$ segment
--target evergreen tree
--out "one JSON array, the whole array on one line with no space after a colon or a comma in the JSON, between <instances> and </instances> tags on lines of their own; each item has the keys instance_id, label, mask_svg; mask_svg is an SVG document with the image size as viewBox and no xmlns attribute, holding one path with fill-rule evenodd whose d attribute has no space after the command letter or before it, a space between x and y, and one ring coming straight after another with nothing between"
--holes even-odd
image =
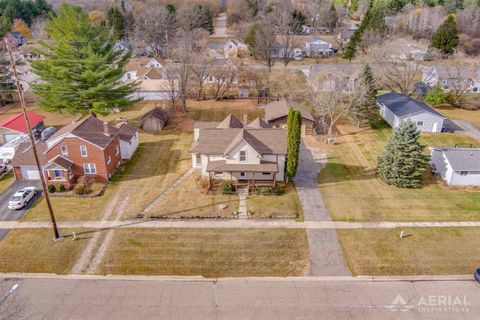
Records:
<instances>
[{"instance_id":1,"label":"evergreen tree","mask_svg":"<svg viewBox=\"0 0 480 320\"><path fill-rule=\"evenodd\" d=\"M298 165L299 153L300 149L301 137L301 126L302 120L300 111L291 108L288 115L287 122L287 135L288 149L286 165L286 175L290 178L295 177Z\"/></svg>"},{"instance_id":2,"label":"evergreen tree","mask_svg":"<svg viewBox=\"0 0 480 320\"><path fill-rule=\"evenodd\" d=\"M122 12L117 8L112 8L110 12L109 13L110 22L112 29L112 38L115 40L121 40L126 38L125 22L125 18Z\"/></svg>"},{"instance_id":3,"label":"evergreen tree","mask_svg":"<svg viewBox=\"0 0 480 320\"><path fill-rule=\"evenodd\" d=\"M101 114L107 114L114 108L122 108L135 102L130 97L137 87L137 83L120 84L119 80L124 72L124 68L131 54L114 49L114 44L109 36L107 28L101 25L95 26L91 25L87 14L80 8L63 2L57 16L52 15L45 25L45 30L50 38L49 42L40 42L43 48L38 52L44 55L46 60L31 61L32 71L42 79L42 83L33 85L34 92L42 98L38 105L48 111L59 111L64 110L74 113L84 113L93 112Z\"/></svg>"},{"instance_id":4,"label":"evergreen tree","mask_svg":"<svg viewBox=\"0 0 480 320\"><path fill-rule=\"evenodd\" d=\"M338 17L336 9L333 0L330 8L326 23L327 26L330 30L332 33L337 26L338 22Z\"/></svg>"},{"instance_id":5,"label":"evergreen tree","mask_svg":"<svg viewBox=\"0 0 480 320\"><path fill-rule=\"evenodd\" d=\"M191 28L193 29L198 28L202 28L209 32L211 34L215 33L214 32L213 19L210 9L207 5L200 5L198 4L194 6L193 14L197 16L197 18L192 20L197 21L198 21L199 25L192 25Z\"/></svg>"},{"instance_id":6,"label":"evergreen tree","mask_svg":"<svg viewBox=\"0 0 480 320\"><path fill-rule=\"evenodd\" d=\"M456 23L456 16L452 13L439 27L432 37L431 46L438 49L445 54L452 54L458 46L459 42L459 38Z\"/></svg>"},{"instance_id":7,"label":"evergreen tree","mask_svg":"<svg viewBox=\"0 0 480 320\"><path fill-rule=\"evenodd\" d=\"M7 55L5 45L2 43L0 47L0 106L4 106L6 104L13 102L13 93L16 88L13 80L11 76L10 65L10 61L6 57Z\"/></svg>"},{"instance_id":8,"label":"evergreen tree","mask_svg":"<svg viewBox=\"0 0 480 320\"><path fill-rule=\"evenodd\" d=\"M365 90L364 96L360 99L358 104L353 107L350 113L350 117L359 125L368 123L368 122L372 123L379 119L378 106L377 108L376 100L377 90L373 73L371 68L369 64L365 64L359 78L359 87Z\"/></svg>"},{"instance_id":9,"label":"evergreen tree","mask_svg":"<svg viewBox=\"0 0 480 320\"><path fill-rule=\"evenodd\" d=\"M380 179L389 184L404 188L417 188L421 186L421 181L422 175L425 171L429 157L423 154L424 145L419 142L420 134L415 124L410 120L401 122L399 126L393 130L392 134L386 143L384 152L378 159L377 173Z\"/></svg>"},{"instance_id":10,"label":"evergreen tree","mask_svg":"<svg viewBox=\"0 0 480 320\"><path fill-rule=\"evenodd\" d=\"M252 52L253 52L253 48L255 44L255 36L257 28L256 24L255 24L251 26L247 33L245 37L245 42L249 47Z\"/></svg>"},{"instance_id":11,"label":"evergreen tree","mask_svg":"<svg viewBox=\"0 0 480 320\"><path fill-rule=\"evenodd\" d=\"M291 28L292 32L297 33L303 32L302 31L302 25L305 25L307 20L307 18L306 16L302 11L295 9L292 14L292 19Z\"/></svg>"}]
</instances>

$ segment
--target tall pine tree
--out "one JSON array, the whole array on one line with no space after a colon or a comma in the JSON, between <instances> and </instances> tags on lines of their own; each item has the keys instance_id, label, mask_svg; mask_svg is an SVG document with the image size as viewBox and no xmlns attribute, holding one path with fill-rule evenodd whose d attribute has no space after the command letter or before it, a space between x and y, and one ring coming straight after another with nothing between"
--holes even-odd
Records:
<instances>
[{"instance_id":1,"label":"tall pine tree","mask_svg":"<svg viewBox=\"0 0 480 320\"><path fill-rule=\"evenodd\" d=\"M298 166L298 162L300 149L301 137L301 130L302 120L300 111L290 108L287 120L287 139L288 149L286 165L286 175L290 178L294 178L296 174Z\"/></svg>"},{"instance_id":2,"label":"tall pine tree","mask_svg":"<svg viewBox=\"0 0 480 320\"><path fill-rule=\"evenodd\" d=\"M7 55L5 45L3 42L0 46L0 106L4 106L6 104L13 102L13 93L16 87L12 78L10 67L10 61L6 57Z\"/></svg>"},{"instance_id":3,"label":"tall pine tree","mask_svg":"<svg viewBox=\"0 0 480 320\"><path fill-rule=\"evenodd\" d=\"M114 49L114 44L108 34L108 29L101 25L95 26L91 25L87 14L80 8L63 2L57 16L52 15L45 25L45 30L50 38L48 42L40 42L43 48L37 51L44 55L46 60L31 61L32 71L42 79L42 83L33 85L34 92L42 98L38 105L48 111L58 111L65 110L72 113L84 113L93 112L101 114L108 114L114 108L122 108L131 104L136 101L130 98L131 94L136 90L137 83L120 84L119 82L130 55Z\"/></svg>"},{"instance_id":4,"label":"tall pine tree","mask_svg":"<svg viewBox=\"0 0 480 320\"><path fill-rule=\"evenodd\" d=\"M432 37L431 46L438 49L445 54L453 54L459 43L459 39L458 32L456 24L456 16L452 13L439 27Z\"/></svg>"},{"instance_id":5,"label":"tall pine tree","mask_svg":"<svg viewBox=\"0 0 480 320\"><path fill-rule=\"evenodd\" d=\"M364 91L363 95L357 105L353 107L350 113L350 118L356 122L358 126L363 125L369 123L373 123L379 119L378 107L376 101L377 90L373 73L371 68L369 64L365 64L359 78L359 89Z\"/></svg>"},{"instance_id":6,"label":"tall pine tree","mask_svg":"<svg viewBox=\"0 0 480 320\"><path fill-rule=\"evenodd\" d=\"M382 180L388 184L404 188L417 188L421 186L421 181L422 175L425 171L429 157L423 154L424 145L419 142L420 135L415 124L410 120L401 122L399 126L393 130L392 134L386 143L384 153L378 158L377 174Z\"/></svg>"}]
</instances>

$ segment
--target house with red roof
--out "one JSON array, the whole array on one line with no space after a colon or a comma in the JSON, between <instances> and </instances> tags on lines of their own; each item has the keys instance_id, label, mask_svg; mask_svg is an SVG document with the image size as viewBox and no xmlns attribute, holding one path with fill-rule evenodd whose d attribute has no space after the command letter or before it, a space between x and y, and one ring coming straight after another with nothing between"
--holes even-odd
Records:
<instances>
[{"instance_id":1,"label":"house with red roof","mask_svg":"<svg viewBox=\"0 0 480 320\"><path fill-rule=\"evenodd\" d=\"M58 186L62 183L68 190L82 178L92 182L104 183L110 180L123 159L129 159L138 145L138 130L123 121L116 126L109 124L93 116L89 116L79 121L74 122L62 128L46 141L36 143L40 160L47 183ZM35 166L33 153L30 142L25 142L18 149L12 161L16 180L35 180L41 178ZM131 148L120 148L125 144Z\"/></svg>"},{"instance_id":2,"label":"house with red roof","mask_svg":"<svg viewBox=\"0 0 480 320\"><path fill-rule=\"evenodd\" d=\"M0 121L0 145L2 145L13 140L17 137L22 134L27 133L27 125L23 112ZM44 122L45 116L38 114L34 112L28 112L28 115L32 129L41 132L44 128Z\"/></svg>"}]
</instances>

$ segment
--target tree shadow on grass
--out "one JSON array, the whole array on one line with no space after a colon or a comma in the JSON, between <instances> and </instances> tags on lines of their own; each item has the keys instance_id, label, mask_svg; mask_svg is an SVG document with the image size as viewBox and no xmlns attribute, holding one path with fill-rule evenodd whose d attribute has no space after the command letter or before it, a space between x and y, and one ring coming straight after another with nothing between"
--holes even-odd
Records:
<instances>
[{"instance_id":1,"label":"tree shadow on grass","mask_svg":"<svg viewBox=\"0 0 480 320\"><path fill-rule=\"evenodd\" d=\"M367 168L360 166L343 164L343 163L332 162L328 162L325 167L320 174L318 181L320 185L321 184L346 181L365 180L369 180L376 177L376 170L373 168Z\"/></svg>"}]
</instances>

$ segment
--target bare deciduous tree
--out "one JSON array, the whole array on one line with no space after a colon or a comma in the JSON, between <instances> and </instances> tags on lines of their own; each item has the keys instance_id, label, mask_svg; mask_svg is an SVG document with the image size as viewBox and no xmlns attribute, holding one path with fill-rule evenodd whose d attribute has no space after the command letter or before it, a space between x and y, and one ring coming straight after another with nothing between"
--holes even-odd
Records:
<instances>
[{"instance_id":1,"label":"bare deciduous tree","mask_svg":"<svg viewBox=\"0 0 480 320\"><path fill-rule=\"evenodd\" d=\"M195 82L196 95L196 99L199 100L204 92L205 83L211 75L212 69L211 65L213 61L213 59L209 57L205 52L204 54L200 54L198 59L191 66L192 77Z\"/></svg>"},{"instance_id":2,"label":"bare deciduous tree","mask_svg":"<svg viewBox=\"0 0 480 320\"><path fill-rule=\"evenodd\" d=\"M168 81L168 91L169 97L171 104L172 109L174 110L175 108L175 104L179 91L179 87L177 77L177 73L176 66L172 64L170 64L165 67L165 75Z\"/></svg>"},{"instance_id":3,"label":"bare deciduous tree","mask_svg":"<svg viewBox=\"0 0 480 320\"><path fill-rule=\"evenodd\" d=\"M232 85L236 80L237 73L237 69L235 65L234 65L227 60L220 65L212 67L212 73L211 71L213 81L213 85L212 89L213 97L216 100L222 99L228 92Z\"/></svg>"},{"instance_id":4,"label":"bare deciduous tree","mask_svg":"<svg viewBox=\"0 0 480 320\"><path fill-rule=\"evenodd\" d=\"M254 46L253 51L255 56L263 62L268 69L270 74L275 61L274 60L274 55L273 51L274 45L276 38L276 34L273 25L268 19L258 23L257 28L255 33Z\"/></svg>"},{"instance_id":5,"label":"bare deciduous tree","mask_svg":"<svg viewBox=\"0 0 480 320\"><path fill-rule=\"evenodd\" d=\"M295 25L296 21L293 17L292 13L293 9L291 2L288 0L281 0L277 5L274 10L269 17L277 29L279 42L281 46L281 58L286 67L293 58L293 50L298 46L299 42L296 37L294 32L299 26Z\"/></svg>"}]
</instances>

